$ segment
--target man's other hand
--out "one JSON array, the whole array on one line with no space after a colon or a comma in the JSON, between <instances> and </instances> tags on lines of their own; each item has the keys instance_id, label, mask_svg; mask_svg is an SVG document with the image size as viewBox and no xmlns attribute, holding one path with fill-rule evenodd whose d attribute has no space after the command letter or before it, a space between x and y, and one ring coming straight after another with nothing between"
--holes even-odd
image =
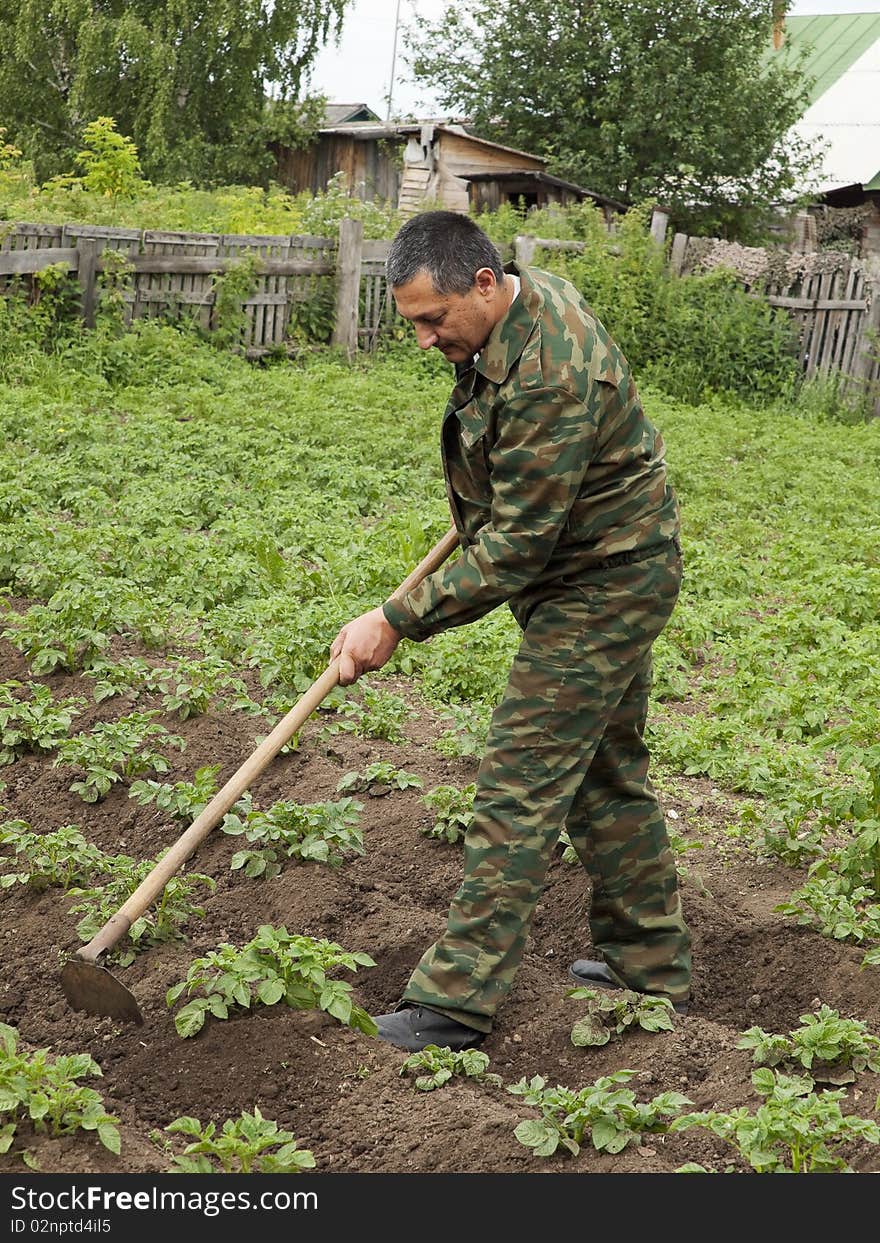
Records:
<instances>
[{"instance_id":1,"label":"man's other hand","mask_svg":"<svg viewBox=\"0 0 880 1243\"><path fill-rule=\"evenodd\" d=\"M346 624L339 632L331 646L331 659L339 658L339 680L341 685L350 685L366 673L377 670L384 666L393 654L402 636L387 621L381 607L377 607Z\"/></svg>"}]
</instances>

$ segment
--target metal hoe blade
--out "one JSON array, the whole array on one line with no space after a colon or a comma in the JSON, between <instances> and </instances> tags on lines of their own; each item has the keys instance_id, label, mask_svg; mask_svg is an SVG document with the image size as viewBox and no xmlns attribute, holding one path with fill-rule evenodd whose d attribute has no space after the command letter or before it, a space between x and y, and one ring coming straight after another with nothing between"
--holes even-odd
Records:
<instances>
[{"instance_id":1,"label":"metal hoe blade","mask_svg":"<svg viewBox=\"0 0 880 1243\"><path fill-rule=\"evenodd\" d=\"M94 1014L139 1024L143 1024L143 1017L132 993L104 967L72 956L63 966L60 978L62 990L72 1008Z\"/></svg>"}]
</instances>

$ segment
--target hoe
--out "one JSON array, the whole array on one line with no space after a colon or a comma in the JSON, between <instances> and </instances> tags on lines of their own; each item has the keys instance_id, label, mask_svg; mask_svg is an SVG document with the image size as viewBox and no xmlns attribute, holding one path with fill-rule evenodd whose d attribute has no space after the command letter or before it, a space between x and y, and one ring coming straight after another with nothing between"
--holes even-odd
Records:
<instances>
[{"instance_id":1,"label":"hoe","mask_svg":"<svg viewBox=\"0 0 880 1243\"><path fill-rule=\"evenodd\" d=\"M121 939L133 924L159 896L170 879L300 727L338 684L338 660L334 660L220 790L118 911L110 918L92 939L69 957L62 967L60 982L67 1001L76 1010L141 1024L143 1017L134 996L100 961ZM452 527L393 593L393 598L400 598L443 564L458 543L456 531Z\"/></svg>"}]
</instances>

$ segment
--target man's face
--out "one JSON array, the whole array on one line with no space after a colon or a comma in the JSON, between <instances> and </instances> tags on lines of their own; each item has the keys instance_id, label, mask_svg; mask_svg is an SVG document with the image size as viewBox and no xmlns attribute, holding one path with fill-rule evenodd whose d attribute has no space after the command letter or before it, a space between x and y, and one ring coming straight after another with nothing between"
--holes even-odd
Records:
<instances>
[{"instance_id":1,"label":"man's face","mask_svg":"<svg viewBox=\"0 0 880 1243\"><path fill-rule=\"evenodd\" d=\"M483 268L476 273L474 285L466 294L440 294L435 290L431 276L424 268L409 282L392 290L399 313L414 324L418 346L423 349L438 348L451 363L469 362L484 346L493 328L503 314L502 303L506 301L491 269Z\"/></svg>"}]
</instances>

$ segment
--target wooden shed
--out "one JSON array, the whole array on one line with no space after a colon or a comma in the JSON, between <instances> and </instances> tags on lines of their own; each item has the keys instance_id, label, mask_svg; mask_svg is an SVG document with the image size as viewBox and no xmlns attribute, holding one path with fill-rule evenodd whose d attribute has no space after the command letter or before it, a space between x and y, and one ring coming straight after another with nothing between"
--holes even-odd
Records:
<instances>
[{"instance_id":1,"label":"wooden shed","mask_svg":"<svg viewBox=\"0 0 880 1243\"><path fill-rule=\"evenodd\" d=\"M461 124L450 122L377 123L360 121L326 126L319 130L316 142L302 150L277 147L278 180L293 191L322 191L333 176L342 171L350 194L365 199L377 198L394 203L405 213L411 213L426 201L464 213L471 209L496 209L505 202L524 202L527 207L543 207L552 203L566 204L590 199L602 208L607 220L626 209L624 204L548 174L544 158L471 135Z\"/></svg>"}]
</instances>

